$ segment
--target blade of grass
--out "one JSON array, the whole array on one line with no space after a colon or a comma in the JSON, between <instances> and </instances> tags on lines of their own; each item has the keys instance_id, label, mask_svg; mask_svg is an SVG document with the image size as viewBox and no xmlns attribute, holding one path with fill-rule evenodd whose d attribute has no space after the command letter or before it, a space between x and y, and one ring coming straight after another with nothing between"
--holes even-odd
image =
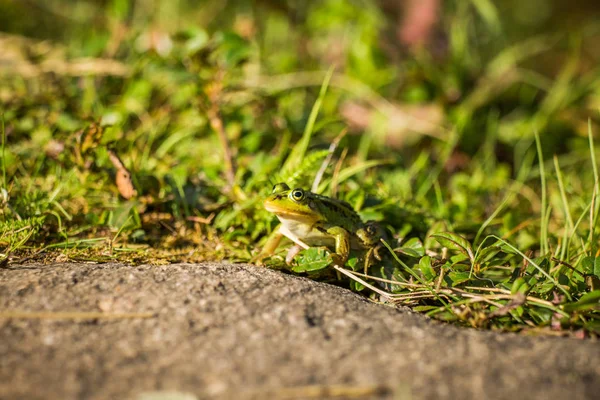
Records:
<instances>
[{"instance_id":1,"label":"blade of grass","mask_svg":"<svg viewBox=\"0 0 600 400\"><path fill-rule=\"evenodd\" d=\"M70 248L76 248L80 245L85 245L85 247L90 247L101 242L105 242L109 239L105 238L90 238L88 239L82 239L71 241L68 240L63 242L55 243L46 246L41 250L46 250L56 248L61 248L65 249Z\"/></svg>"},{"instance_id":2,"label":"blade of grass","mask_svg":"<svg viewBox=\"0 0 600 400\"><path fill-rule=\"evenodd\" d=\"M595 149L591 123L591 119L588 119L588 135L590 154L594 178L594 186L590 210L590 224L589 243L592 256L595 252L594 245L595 242L594 237L595 228L598 220L600 205L598 201L599 185L599 176L595 153Z\"/></svg>"},{"instance_id":3,"label":"blade of grass","mask_svg":"<svg viewBox=\"0 0 600 400\"><path fill-rule=\"evenodd\" d=\"M570 239L569 233L573 231L574 224L569 208L565 190L564 185L562 174L556 155L554 155L553 159L560 193L563 207L563 211L567 222L567 229L564 230L562 246L560 260L565 261L568 257L568 250Z\"/></svg>"},{"instance_id":4,"label":"blade of grass","mask_svg":"<svg viewBox=\"0 0 600 400\"><path fill-rule=\"evenodd\" d=\"M501 32L501 24L497 9L493 2L489 0L471 0L471 2L477 11L481 16L489 27L496 33Z\"/></svg>"},{"instance_id":5,"label":"blade of grass","mask_svg":"<svg viewBox=\"0 0 600 400\"><path fill-rule=\"evenodd\" d=\"M540 247L542 255L548 253L548 222L546 217L547 207L547 193L545 169L542 150L541 143L538 131L534 132L538 157L539 169L541 184L541 214L540 218L541 222L540 231Z\"/></svg>"},{"instance_id":6,"label":"blade of grass","mask_svg":"<svg viewBox=\"0 0 600 400\"><path fill-rule=\"evenodd\" d=\"M329 147L327 156L322 163L320 168L315 176L311 189L312 192L316 192L324 174L328 166L331 161L339 143L347 133L349 129L344 128L332 142Z\"/></svg>"},{"instance_id":7,"label":"blade of grass","mask_svg":"<svg viewBox=\"0 0 600 400\"><path fill-rule=\"evenodd\" d=\"M118 238L129 222L133 217L134 216L130 215L128 217L123 223L118 230L114 236L110 241L110 243L111 247L112 247Z\"/></svg>"},{"instance_id":8,"label":"blade of grass","mask_svg":"<svg viewBox=\"0 0 600 400\"><path fill-rule=\"evenodd\" d=\"M573 237L575 237L577 229L583 220L590 210L593 205L593 198L592 200L584 209L579 217L575 223L572 231L570 232L569 237L569 243L571 243ZM579 238L581 242L582 251L585 252L585 244L583 240L583 238L579 237Z\"/></svg>"},{"instance_id":9,"label":"blade of grass","mask_svg":"<svg viewBox=\"0 0 600 400\"><path fill-rule=\"evenodd\" d=\"M328 71L322 83L318 98L313 105L310 115L304 130L303 135L299 142L294 147L284 166L283 170L288 171L298 166L306 153L312 136L316 119L321 108L323 100L327 91L328 86L333 73L333 66Z\"/></svg>"},{"instance_id":10,"label":"blade of grass","mask_svg":"<svg viewBox=\"0 0 600 400\"><path fill-rule=\"evenodd\" d=\"M3 176L2 184L2 188L5 189L7 188L6 175L6 168L5 147L5 127L4 114L3 112L0 116L1 120L1 127L2 133L1 131L2 141L1 145L2 149L2 178Z\"/></svg>"}]
</instances>

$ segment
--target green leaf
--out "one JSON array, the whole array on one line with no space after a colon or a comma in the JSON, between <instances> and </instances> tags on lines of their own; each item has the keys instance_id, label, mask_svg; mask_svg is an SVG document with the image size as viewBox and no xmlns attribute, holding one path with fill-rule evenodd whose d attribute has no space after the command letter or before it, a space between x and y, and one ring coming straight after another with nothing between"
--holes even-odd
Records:
<instances>
[{"instance_id":1,"label":"green leaf","mask_svg":"<svg viewBox=\"0 0 600 400\"><path fill-rule=\"evenodd\" d=\"M220 44L217 50L220 60L226 67L234 67L244 62L250 55L250 45L244 38L232 32L226 32L221 34L220 38Z\"/></svg>"},{"instance_id":2,"label":"green leaf","mask_svg":"<svg viewBox=\"0 0 600 400\"><path fill-rule=\"evenodd\" d=\"M438 309L440 307L436 306L425 305L421 306L418 306L412 307L413 312L414 311L421 312L425 312Z\"/></svg>"},{"instance_id":3,"label":"green leaf","mask_svg":"<svg viewBox=\"0 0 600 400\"><path fill-rule=\"evenodd\" d=\"M422 273L425 278L429 281L432 281L436 276L437 275L434 269L432 268L431 263L431 257L429 256L425 256L420 259L418 267Z\"/></svg>"},{"instance_id":4,"label":"green leaf","mask_svg":"<svg viewBox=\"0 0 600 400\"><path fill-rule=\"evenodd\" d=\"M536 293L540 294L544 294L549 292L553 290L556 286L554 282L550 281L547 281L542 284L536 287Z\"/></svg>"},{"instance_id":5,"label":"green leaf","mask_svg":"<svg viewBox=\"0 0 600 400\"><path fill-rule=\"evenodd\" d=\"M360 267L358 264L359 259L357 258L359 257L352 257L350 258L349 258L346 264L348 266L353 270L355 271L358 269L355 267Z\"/></svg>"},{"instance_id":6,"label":"green leaf","mask_svg":"<svg viewBox=\"0 0 600 400\"><path fill-rule=\"evenodd\" d=\"M526 283L524 278L522 277L518 277L514 282L511 288L511 294L516 294L519 290L520 287Z\"/></svg>"},{"instance_id":7,"label":"green leaf","mask_svg":"<svg viewBox=\"0 0 600 400\"><path fill-rule=\"evenodd\" d=\"M502 244L500 247L503 252L509 254L517 254L519 253L515 251L513 247L509 246L505 245L507 244Z\"/></svg>"},{"instance_id":8,"label":"green leaf","mask_svg":"<svg viewBox=\"0 0 600 400\"><path fill-rule=\"evenodd\" d=\"M474 262L474 255L472 247L470 243L465 239L459 235L451 232L442 232L430 235L443 246L448 248L452 250L456 250L468 256L471 261Z\"/></svg>"},{"instance_id":9,"label":"green leaf","mask_svg":"<svg viewBox=\"0 0 600 400\"><path fill-rule=\"evenodd\" d=\"M454 267L461 267L461 263L463 268L469 268L469 266L465 264L464 263L464 262L469 260L469 258L467 254L462 253L458 253L450 257L448 261L449 261L451 266Z\"/></svg>"},{"instance_id":10,"label":"green leaf","mask_svg":"<svg viewBox=\"0 0 600 400\"><path fill-rule=\"evenodd\" d=\"M293 266L292 270L297 273L308 272L312 272L321 270L325 268L331 264L332 260L330 253L322 248L318 248L314 247L303 251L299 254L298 259L298 264Z\"/></svg>"},{"instance_id":11,"label":"green leaf","mask_svg":"<svg viewBox=\"0 0 600 400\"><path fill-rule=\"evenodd\" d=\"M558 280L559 284L563 285L568 286L570 282L570 280L568 276L562 273L560 273L558 277Z\"/></svg>"},{"instance_id":12,"label":"green leaf","mask_svg":"<svg viewBox=\"0 0 600 400\"><path fill-rule=\"evenodd\" d=\"M577 302L564 305L564 310L568 312L585 310L588 309L600 309L600 290L596 290L583 295Z\"/></svg>"},{"instance_id":13,"label":"green leaf","mask_svg":"<svg viewBox=\"0 0 600 400\"><path fill-rule=\"evenodd\" d=\"M456 315L449 311L444 311L433 315L434 318L438 320L449 322L457 321L459 319Z\"/></svg>"},{"instance_id":14,"label":"green leaf","mask_svg":"<svg viewBox=\"0 0 600 400\"><path fill-rule=\"evenodd\" d=\"M596 320L591 320L593 321L586 322L584 325L585 329L589 331L593 332L597 334L600 334L600 321Z\"/></svg>"},{"instance_id":15,"label":"green leaf","mask_svg":"<svg viewBox=\"0 0 600 400\"><path fill-rule=\"evenodd\" d=\"M407 241L399 248L394 250L412 257L418 258L424 256L425 252L423 245L419 238L412 238Z\"/></svg>"},{"instance_id":16,"label":"green leaf","mask_svg":"<svg viewBox=\"0 0 600 400\"><path fill-rule=\"evenodd\" d=\"M599 278L600 278L600 257L593 257L587 256L589 257L585 257L582 261L583 272L586 274L592 274Z\"/></svg>"},{"instance_id":17,"label":"green leaf","mask_svg":"<svg viewBox=\"0 0 600 400\"><path fill-rule=\"evenodd\" d=\"M453 287L465 282L469 281L471 279L471 275L470 272L449 272L448 276L452 281L452 285Z\"/></svg>"},{"instance_id":18,"label":"green leaf","mask_svg":"<svg viewBox=\"0 0 600 400\"><path fill-rule=\"evenodd\" d=\"M194 54L205 47L209 40L209 36L207 32L202 29L196 28L188 32L190 37L185 44L185 49L188 55Z\"/></svg>"},{"instance_id":19,"label":"green leaf","mask_svg":"<svg viewBox=\"0 0 600 400\"><path fill-rule=\"evenodd\" d=\"M352 291L360 292L361 291L365 289L365 286L362 284L353 280L351 280L350 283L350 287Z\"/></svg>"},{"instance_id":20,"label":"green leaf","mask_svg":"<svg viewBox=\"0 0 600 400\"><path fill-rule=\"evenodd\" d=\"M476 256L476 260L477 262L481 262L487 258L487 257L491 257L490 258L498 253L503 251L502 247L498 245L493 245L480 249L482 250L479 250Z\"/></svg>"}]
</instances>

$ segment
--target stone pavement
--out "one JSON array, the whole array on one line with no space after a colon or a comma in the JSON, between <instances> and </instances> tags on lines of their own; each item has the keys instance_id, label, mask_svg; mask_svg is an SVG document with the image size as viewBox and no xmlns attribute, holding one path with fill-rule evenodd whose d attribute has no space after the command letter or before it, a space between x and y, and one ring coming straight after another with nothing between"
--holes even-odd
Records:
<instances>
[{"instance_id":1,"label":"stone pavement","mask_svg":"<svg viewBox=\"0 0 600 400\"><path fill-rule=\"evenodd\" d=\"M210 398L221 399L371 398L378 399L594 399L600 397L600 344L595 341L486 332L441 324L406 310L375 304L345 289L250 265L221 263L127 266L116 264L67 263L50 265L26 264L0 269L0 399L162 399L185 400ZM14 312L44 312L34 315ZM17 318L7 318L10 312Z\"/></svg>"}]
</instances>

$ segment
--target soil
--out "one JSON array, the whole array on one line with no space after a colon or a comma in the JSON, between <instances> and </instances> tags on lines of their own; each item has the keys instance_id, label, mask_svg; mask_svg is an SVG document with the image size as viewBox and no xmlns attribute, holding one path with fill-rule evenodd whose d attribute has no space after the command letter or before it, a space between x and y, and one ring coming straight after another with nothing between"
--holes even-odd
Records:
<instances>
[{"instance_id":1,"label":"soil","mask_svg":"<svg viewBox=\"0 0 600 400\"><path fill-rule=\"evenodd\" d=\"M600 393L600 346L596 341L479 331L438 323L404 309L374 303L346 289L250 265L219 263L129 266L117 264L66 263L49 265L27 264L0 269L0 399L159 399L188 400L209 398L224 399L369 398L380 399L593 399Z\"/></svg>"}]
</instances>

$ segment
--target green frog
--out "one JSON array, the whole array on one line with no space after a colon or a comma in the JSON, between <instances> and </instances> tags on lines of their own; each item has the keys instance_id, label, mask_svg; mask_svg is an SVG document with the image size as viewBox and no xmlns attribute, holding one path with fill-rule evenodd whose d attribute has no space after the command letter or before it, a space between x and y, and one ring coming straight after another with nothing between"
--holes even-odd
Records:
<instances>
[{"instance_id":1,"label":"green frog","mask_svg":"<svg viewBox=\"0 0 600 400\"><path fill-rule=\"evenodd\" d=\"M332 256L334 264L342 267L348 259L351 249L365 249L367 253L365 259L365 274L373 256L381 261L378 251L381 245L380 240L383 236L383 231L375 222L364 223L352 207L346 202L320 195L300 188L290 189L286 183L279 183L273 186L272 192L263 203L266 210L275 214L281 222L278 232L271 236L262 251L254 260L260 261L275 252L283 235L297 244L296 253L302 248L306 249L312 246L325 246L336 251ZM295 254L293 247L286 258L288 263Z\"/></svg>"}]
</instances>

